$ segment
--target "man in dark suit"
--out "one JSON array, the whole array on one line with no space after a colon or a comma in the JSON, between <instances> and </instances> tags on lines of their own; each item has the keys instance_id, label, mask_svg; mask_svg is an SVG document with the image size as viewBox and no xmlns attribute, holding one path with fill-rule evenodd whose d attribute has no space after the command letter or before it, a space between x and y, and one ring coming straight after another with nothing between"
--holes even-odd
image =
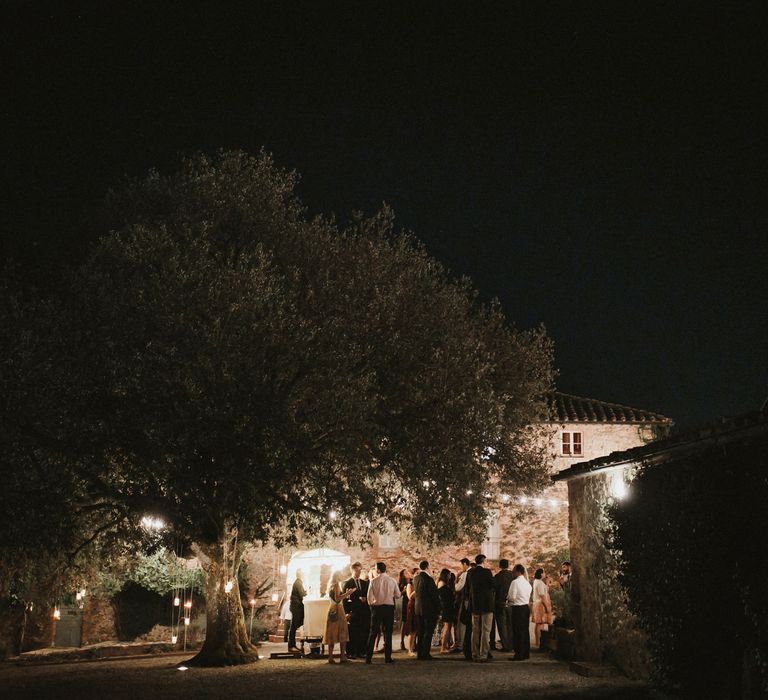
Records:
<instances>
[{"instance_id":1,"label":"man in dark suit","mask_svg":"<svg viewBox=\"0 0 768 700\"><path fill-rule=\"evenodd\" d=\"M495 588L495 604L494 615L495 627L498 632L499 639L501 646L501 650L505 652L509 652L513 649L511 633L511 609L506 604L507 595L513 576L509 568L509 561L502 558L499 562L500 571L494 576ZM491 644L491 649L495 648L495 635L492 635Z\"/></svg>"},{"instance_id":2,"label":"man in dark suit","mask_svg":"<svg viewBox=\"0 0 768 700\"><path fill-rule=\"evenodd\" d=\"M472 657L474 661L485 662L491 658L489 652L490 632L495 604L495 591L494 578L490 570L484 567L486 557L482 554L478 554L475 559L476 566L467 579L467 585L469 589L470 606L472 614Z\"/></svg>"},{"instance_id":3,"label":"man in dark suit","mask_svg":"<svg viewBox=\"0 0 768 700\"><path fill-rule=\"evenodd\" d=\"M434 580L428 571L429 564L426 560L419 563L420 570L413 580L415 593L414 612L417 622L417 660L428 660L433 658L430 652L432 639L440 611L440 600L438 591Z\"/></svg>"},{"instance_id":4,"label":"man in dark suit","mask_svg":"<svg viewBox=\"0 0 768 700\"><path fill-rule=\"evenodd\" d=\"M351 658L365 658L371 616L367 598L369 582L361 579L362 566L360 562L356 562L351 565L352 577L345 582L343 591L354 590L344 602L344 608L348 617L349 627L349 641L347 645L347 655Z\"/></svg>"}]
</instances>

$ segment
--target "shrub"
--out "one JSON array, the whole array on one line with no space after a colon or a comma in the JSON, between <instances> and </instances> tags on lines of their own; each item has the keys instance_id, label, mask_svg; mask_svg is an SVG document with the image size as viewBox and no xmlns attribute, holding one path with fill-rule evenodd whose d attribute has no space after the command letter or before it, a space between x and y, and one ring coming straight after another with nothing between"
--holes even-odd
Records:
<instances>
[{"instance_id":1,"label":"shrub","mask_svg":"<svg viewBox=\"0 0 768 700\"><path fill-rule=\"evenodd\" d=\"M621 582L627 589L630 606L648 635L656 680L662 686L678 688L684 695L694 697L740 697L748 684L756 684L768 691L768 629L768 600L763 592L768 576L768 559L763 550L755 546L768 530L768 471L766 463L768 439L764 437L751 441L700 450L694 455L641 468L631 486L628 498L609 507L610 530L609 543L621 557Z\"/></svg>"}]
</instances>

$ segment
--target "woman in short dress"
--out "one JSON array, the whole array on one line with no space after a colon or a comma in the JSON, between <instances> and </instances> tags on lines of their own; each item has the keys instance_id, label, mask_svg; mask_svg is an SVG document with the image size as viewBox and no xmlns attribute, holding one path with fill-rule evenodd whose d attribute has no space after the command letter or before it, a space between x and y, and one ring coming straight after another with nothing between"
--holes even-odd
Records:
<instances>
[{"instance_id":1,"label":"woman in short dress","mask_svg":"<svg viewBox=\"0 0 768 700\"><path fill-rule=\"evenodd\" d=\"M413 568L410 573L410 577L406 587L407 604L406 611L406 620L404 626L403 634L408 636L408 656L416 657L415 644L417 631L415 621L415 588L413 584L413 577L419 569Z\"/></svg>"},{"instance_id":2,"label":"woman in short dress","mask_svg":"<svg viewBox=\"0 0 768 700\"><path fill-rule=\"evenodd\" d=\"M342 571L334 572L328 585L327 593L330 601L323 642L329 647L328 658L328 663L332 664L336 663L333 654L335 643L339 644L339 660L342 664L347 662L346 653L346 644L349 639L348 630L348 624L344 610L343 601L357 589L353 588L342 592Z\"/></svg>"},{"instance_id":3,"label":"woman in short dress","mask_svg":"<svg viewBox=\"0 0 768 700\"><path fill-rule=\"evenodd\" d=\"M412 578L412 574L408 569L404 568L399 572L398 585L401 595L398 606L400 612L401 628L401 632L400 647L402 651L406 651L405 638L410 632L406 630L408 597L406 589L409 582Z\"/></svg>"},{"instance_id":4,"label":"woman in short dress","mask_svg":"<svg viewBox=\"0 0 768 700\"><path fill-rule=\"evenodd\" d=\"M544 572L541 567L535 570L532 591L532 620L534 624L534 644L535 648L540 648L541 640L541 632L548 630L553 621L552 605L548 587L542 578Z\"/></svg>"},{"instance_id":5,"label":"woman in short dress","mask_svg":"<svg viewBox=\"0 0 768 700\"><path fill-rule=\"evenodd\" d=\"M439 573L437 585L438 593L441 605L441 622L443 626L441 641L441 654L448 654L453 642L452 635L452 630L456 622L455 597L455 578L448 569L444 568Z\"/></svg>"}]
</instances>

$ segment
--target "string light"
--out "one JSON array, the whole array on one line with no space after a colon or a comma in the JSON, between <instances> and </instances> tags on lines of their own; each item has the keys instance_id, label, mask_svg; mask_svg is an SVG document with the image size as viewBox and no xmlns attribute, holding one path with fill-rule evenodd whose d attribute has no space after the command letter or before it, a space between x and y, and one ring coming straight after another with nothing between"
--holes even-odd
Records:
<instances>
[{"instance_id":1,"label":"string light","mask_svg":"<svg viewBox=\"0 0 768 700\"><path fill-rule=\"evenodd\" d=\"M150 516L144 516L141 520L141 524L146 530L153 531L157 531L161 530L165 527L165 523L162 519Z\"/></svg>"},{"instance_id":2,"label":"string light","mask_svg":"<svg viewBox=\"0 0 768 700\"><path fill-rule=\"evenodd\" d=\"M337 517L338 516L337 511L333 510L329 512L329 519L331 520L335 520Z\"/></svg>"},{"instance_id":3,"label":"string light","mask_svg":"<svg viewBox=\"0 0 768 700\"><path fill-rule=\"evenodd\" d=\"M528 503L528 499L526 496L522 496L519 498L519 502L524 505Z\"/></svg>"},{"instance_id":4,"label":"string light","mask_svg":"<svg viewBox=\"0 0 768 700\"><path fill-rule=\"evenodd\" d=\"M467 497L468 496L471 496L473 494L473 490L472 489L468 489L466 492Z\"/></svg>"},{"instance_id":5,"label":"string light","mask_svg":"<svg viewBox=\"0 0 768 700\"><path fill-rule=\"evenodd\" d=\"M256 605L256 600L253 598L251 598L249 602L250 606L253 607ZM273 594L274 597L277 594ZM272 598L275 600L276 600L276 598Z\"/></svg>"},{"instance_id":6,"label":"string light","mask_svg":"<svg viewBox=\"0 0 768 700\"><path fill-rule=\"evenodd\" d=\"M510 500L510 496L507 494L502 494L502 502L504 503L508 503Z\"/></svg>"}]
</instances>

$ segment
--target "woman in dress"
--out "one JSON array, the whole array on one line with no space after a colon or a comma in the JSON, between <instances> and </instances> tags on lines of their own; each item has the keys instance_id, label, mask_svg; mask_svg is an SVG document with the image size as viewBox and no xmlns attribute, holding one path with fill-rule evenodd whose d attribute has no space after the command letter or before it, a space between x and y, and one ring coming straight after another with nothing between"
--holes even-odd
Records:
<instances>
[{"instance_id":1,"label":"woman in dress","mask_svg":"<svg viewBox=\"0 0 768 700\"><path fill-rule=\"evenodd\" d=\"M410 572L410 576L406 585L405 594L407 596L406 619L404 627L403 634L408 637L408 656L414 657L417 655L415 649L417 631L415 621L415 614L414 610L415 604L415 588L413 584L413 577L419 569L413 568Z\"/></svg>"},{"instance_id":2,"label":"woman in dress","mask_svg":"<svg viewBox=\"0 0 768 700\"><path fill-rule=\"evenodd\" d=\"M398 582L398 586L401 594L401 598L399 602L401 625L401 633L400 648L404 651L406 650L405 641L405 636L410 633L406 631L407 611L408 599L406 591L408 582L412 579L412 574L405 568L399 572Z\"/></svg>"},{"instance_id":3,"label":"woman in dress","mask_svg":"<svg viewBox=\"0 0 768 700\"><path fill-rule=\"evenodd\" d=\"M456 622L454 578L448 569L444 568L439 573L437 585L438 593L440 599L441 609L442 634L441 643L441 654L448 654L452 644L452 631Z\"/></svg>"},{"instance_id":4,"label":"woman in dress","mask_svg":"<svg viewBox=\"0 0 768 700\"><path fill-rule=\"evenodd\" d=\"M351 595L356 589L352 588L346 591L342 591L343 581L342 571L335 571L329 581L327 594L330 600L323 642L329 647L328 658L328 664L336 663L333 654L335 644L339 643L339 660L342 664L347 662L346 653L346 644L349 639L348 630L348 624L344 610L343 601Z\"/></svg>"},{"instance_id":5,"label":"woman in dress","mask_svg":"<svg viewBox=\"0 0 768 700\"><path fill-rule=\"evenodd\" d=\"M532 592L532 620L534 624L534 644L535 648L540 648L541 640L541 632L549 629L549 625L553 623L552 605L547 584L542 579L544 571L541 567L535 570Z\"/></svg>"}]
</instances>

